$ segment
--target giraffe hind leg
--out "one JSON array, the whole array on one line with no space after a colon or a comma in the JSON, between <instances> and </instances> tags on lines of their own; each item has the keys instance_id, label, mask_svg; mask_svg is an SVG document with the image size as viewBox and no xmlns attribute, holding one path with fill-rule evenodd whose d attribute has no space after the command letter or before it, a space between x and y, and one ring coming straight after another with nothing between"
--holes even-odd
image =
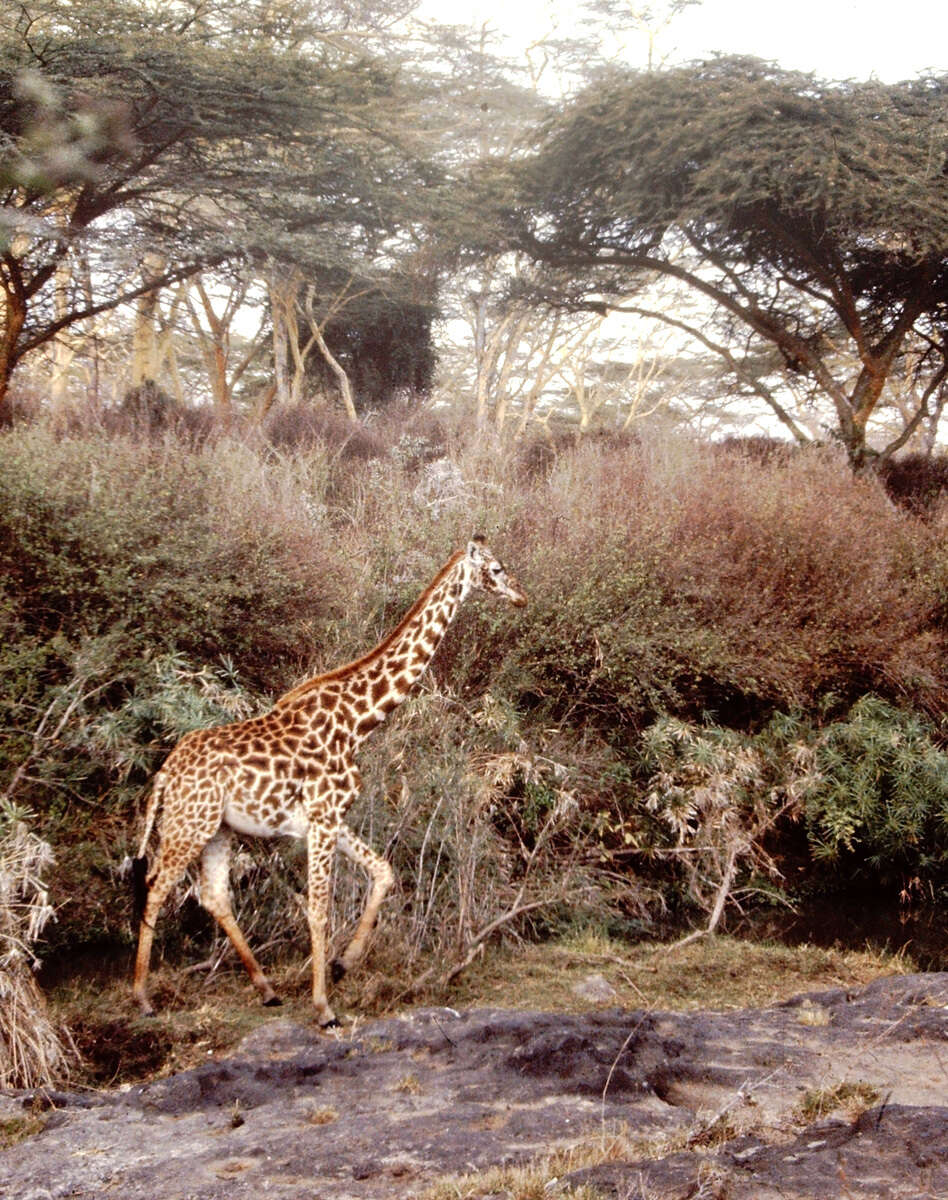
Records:
<instances>
[{"instance_id":1,"label":"giraffe hind leg","mask_svg":"<svg viewBox=\"0 0 948 1200\"><path fill-rule=\"evenodd\" d=\"M201 853L200 866L200 901L204 908L215 918L234 946L254 986L260 994L265 1006L279 1006L281 1002L252 952L233 914L229 886L230 835L222 829L208 842Z\"/></svg>"},{"instance_id":2,"label":"giraffe hind leg","mask_svg":"<svg viewBox=\"0 0 948 1200\"><path fill-rule=\"evenodd\" d=\"M344 824L340 829L337 840L337 846L347 857L365 870L369 876L371 884L362 915L350 941L341 957L333 960L330 967L332 981L337 983L364 955L368 938L376 922L380 906L392 884L394 876L390 864L350 830Z\"/></svg>"},{"instance_id":3,"label":"giraffe hind leg","mask_svg":"<svg viewBox=\"0 0 948 1200\"><path fill-rule=\"evenodd\" d=\"M191 860L187 855L166 855L162 849L149 878L145 878L143 866L138 869L142 877L135 885L144 889L144 902L140 922L133 985L133 995L144 1016L153 1016L155 1010L148 998L147 986L152 946L157 918L164 903L175 884L182 878Z\"/></svg>"}]
</instances>

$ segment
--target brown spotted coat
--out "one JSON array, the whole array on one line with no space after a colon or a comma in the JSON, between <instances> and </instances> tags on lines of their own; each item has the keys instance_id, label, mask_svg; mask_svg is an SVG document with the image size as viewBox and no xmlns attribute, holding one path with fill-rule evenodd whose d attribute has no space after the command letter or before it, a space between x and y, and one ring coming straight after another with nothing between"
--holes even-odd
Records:
<instances>
[{"instance_id":1,"label":"brown spotted coat","mask_svg":"<svg viewBox=\"0 0 948 1200\"><path fill-rule=\"evenodd\" d=\"M333 1025L335 1018L327 999L325 955L331 868L337 848L367 871L371 883L363 913L350 942L332 970L336 979L359 960L393 876L390 865L344 824L344 814L360 790L360 775L354 758L361 743L411 691L421 677L464 599L474 588L494 593L519 606L527 602L520 586L478 536L450 558L391 634L370 652L350 664L303 682L278 700L269 712L248 720L189 733L175 747L156 776L147 811L140 856L143 861L153 827L160 836L159 848L145 879L147 894L140 928L133 992L143 1012L153 1013L146 989L154 927L164 900L192 863L199 861L201 902L228 934L265 1005L280 1003L233 917L229 892L229 858L232 833L306 838L308 853L308 917L312 947L312 999L320 1026Z\"/></svg>"}]
</instances>

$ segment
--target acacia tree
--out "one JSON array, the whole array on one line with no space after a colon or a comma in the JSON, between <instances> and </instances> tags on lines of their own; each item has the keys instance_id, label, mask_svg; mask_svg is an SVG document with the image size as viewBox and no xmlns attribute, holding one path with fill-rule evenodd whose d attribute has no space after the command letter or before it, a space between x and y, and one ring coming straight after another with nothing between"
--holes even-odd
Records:
<instances>
[{"instance_id":1,"label":"acacia tree","mask_svg":"<svg viewBox=\"0 0 948 1200\"><path fill-rule=\"evenodd\" d=\"M4 236L0 246L0 404L16 364L71 325L202 271L240 260L360 262L403 222L426 174L415 153L402 151L396 133L408 95L395 70L366 55L357 38L319 36L318 22L293 23L314 8L302 1L222 0L210 6L199 0L26 0L5 6L0 21L0 183ZM80 251L87 269L70 290L63 285L62 270ZM100 132L77 156L67 153L91 121ZM47 111L41 112L23 82L41 80ZM139 271L142 262L162 260L161 273Z\"/></svg>"},{"instance_id":2,"label":"acacia tree","mask_svg":"<svg viewBox=\"0 0 948 1200\"><path fill-rule=\"evenodd\" d=\"M903 446L928 416L928 404L945 380L948 342L948 75L888 86L877 82L834 84L747 59L720 59L700 65L651 73L612 73L547 123L538 150L521 172L521 190L513 214L513 241L545 265L545 299L580 307L607 308L633 287L661 277L677 281L703 300L699 321L637 301L620 307L674 324L720 355L740 384L751 387L800 442L808 435L781 400L778 368L807 379L813 397L829 400L834 429L856 469ZM867 428L911 352L916 396L902 429L878 448L870 446Z\"/></svg>"}]
</instances>

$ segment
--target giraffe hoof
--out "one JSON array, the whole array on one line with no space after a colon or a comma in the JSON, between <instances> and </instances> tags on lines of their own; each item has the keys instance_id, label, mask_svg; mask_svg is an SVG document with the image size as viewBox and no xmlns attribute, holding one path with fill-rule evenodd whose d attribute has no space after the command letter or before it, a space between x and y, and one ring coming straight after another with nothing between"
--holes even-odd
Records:
<instances>
[{"instance_id":1,"label":"giraffe hoof","mask_svg":"<svg viewBox=\"0 0 948 1200\"><path fill-rule=\"evenodd\" d=\"M282 1006L283 1002L278 996L274 995L264 1001L263 1003L265 1007L278 1007Z\"/></svg>"},{"instance_id":2,"label":"giraffe hoof","mask_svg":"<svg viewBox=\"0 0 948 1200\"><path fill-rule=\"evenodd\" d=\"M333 959L330 964L330 974L332 983L337 983L343 978L346 973L347 969L341 959Z\"/></svg>"},{"instance_id":3,"label":"giraffe hoof","mask_svg":"<svg viewBox=\"0 0 948 1200\"><path fill-rule=\"evenodd\" d=\"M337 1017L333 1017L325 1022L320 1024L319 1029L326 1030L337 1028L341 1025Z\"/></svg>"}]
</instances>

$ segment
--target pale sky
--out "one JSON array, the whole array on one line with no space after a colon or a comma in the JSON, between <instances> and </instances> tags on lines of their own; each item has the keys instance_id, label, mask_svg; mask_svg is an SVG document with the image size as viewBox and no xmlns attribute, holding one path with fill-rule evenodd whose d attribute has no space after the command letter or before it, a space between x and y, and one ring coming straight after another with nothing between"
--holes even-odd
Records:
<instances>
[{"instance_id":1,"label":"pale sky","mask_svg":"<svg viewBox=\"0 0 948 1200\"><path fill-rule=\"evenodd\" d=\"M747 54L776 62L788 69L811 71L826 79L866 79L873 76L887 83L909 78L925 71L948 71L948 4L943 0L789 0L789 4L760 0L705 0L676 17L658 38L657 52L673 62L705 57L717 52ZM568 0L425 0L423 11L444 22L480 25L487 20L522 45L557 26L560 34L576 28L578 6ZM626 58L630 65L646 65L647 47L643 39L641 46L630 45ZM653 0L653 8L660 9L662 0ZM642 6L630 0L630 9Z\"/></svg>"}]
</instances>

